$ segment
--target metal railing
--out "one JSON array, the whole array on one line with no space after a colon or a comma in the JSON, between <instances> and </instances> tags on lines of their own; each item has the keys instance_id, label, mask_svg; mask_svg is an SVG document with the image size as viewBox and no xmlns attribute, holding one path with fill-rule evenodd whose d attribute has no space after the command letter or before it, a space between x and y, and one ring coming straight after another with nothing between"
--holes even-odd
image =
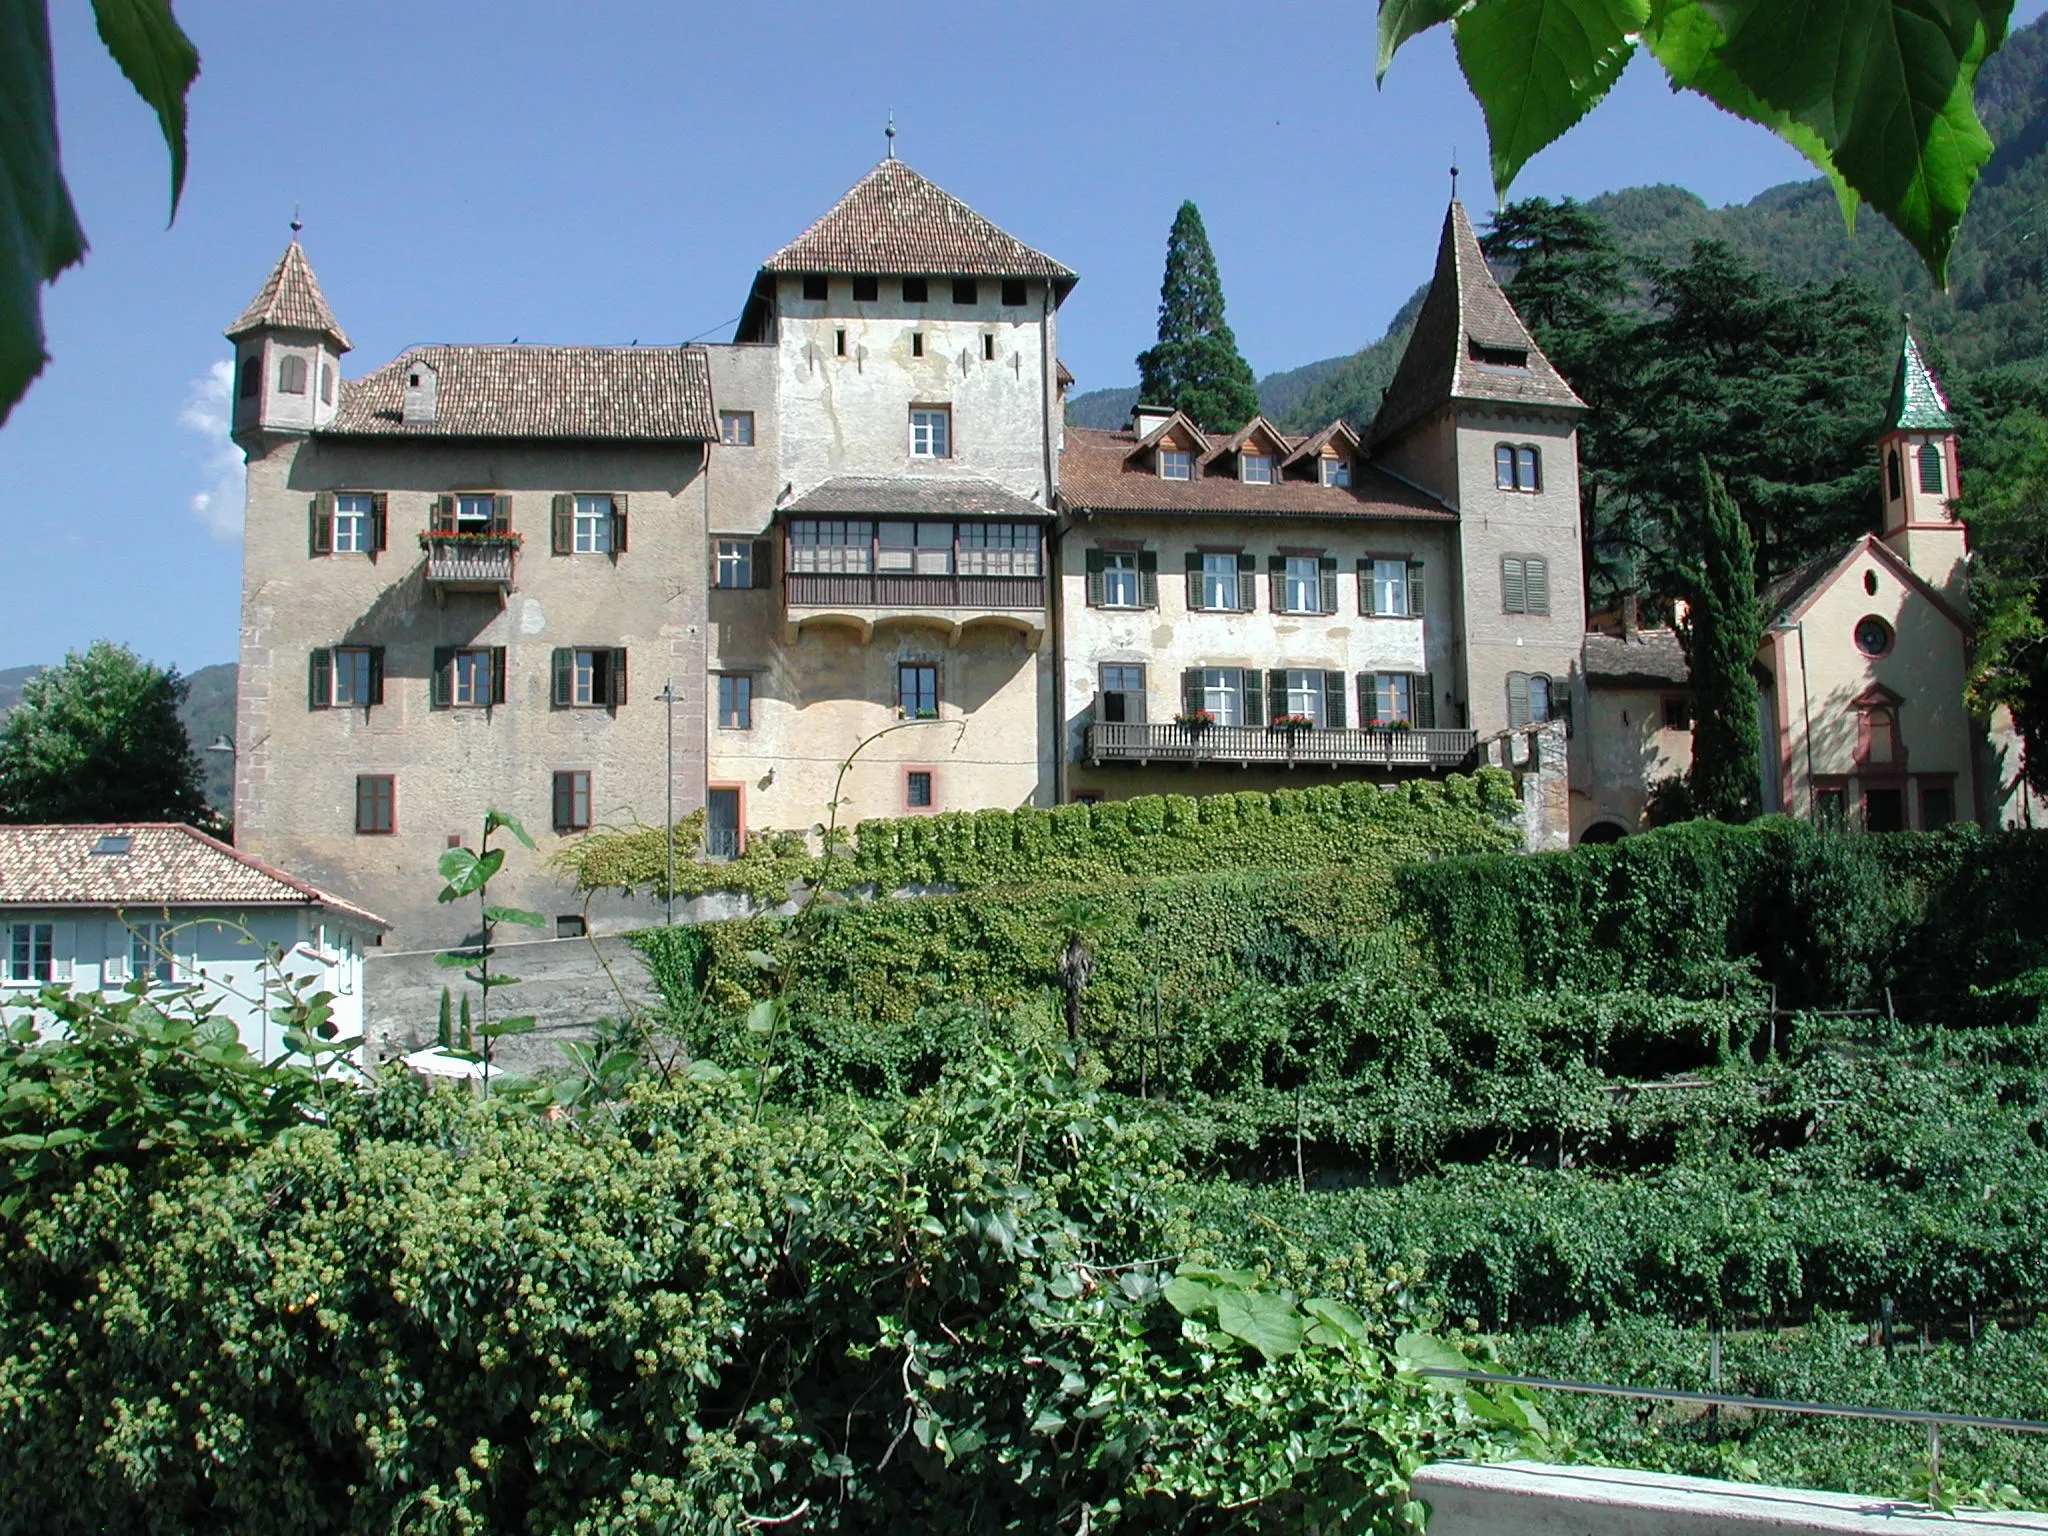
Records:
<instances>
[{"instance_id":1,"label":"metal railing","mask_svg":"<svg viewBox=\"0 0 2048 1536\"><path fill-rule=\"evenodd\" d=\"M789 607L965 608L1003 610L1043 610L1046 606L1045 577L977 574L920 574L900 572L858 573L790 571L786 576L786 597Z\"/></svg>"},{"instance_id":2,"label":"metal railing","mask_svg":"<svg viewBox=\"0 0 2048 1536\"><path fill-rule=\"evenodd\" d=\"M1443 769L1459 768L1474 752L1477 736L1473 731L1429 728L1395 729L1291 729L1218 725L1198 726L1108 723L1097 722L1088 726L1084 753L1091 763L1207 763Z\"/></svg>"},{"instance_id":3,"label":"metal railing","mask_svg":"<svg viewBox=\"0 0 2048 1536\"><path fill-rule=\"evenodd\" d=\"M743 834L739 828L709 827L704 834L704 857L711 860L735 859L742 852Z\"/></svg>"}]
</instances>

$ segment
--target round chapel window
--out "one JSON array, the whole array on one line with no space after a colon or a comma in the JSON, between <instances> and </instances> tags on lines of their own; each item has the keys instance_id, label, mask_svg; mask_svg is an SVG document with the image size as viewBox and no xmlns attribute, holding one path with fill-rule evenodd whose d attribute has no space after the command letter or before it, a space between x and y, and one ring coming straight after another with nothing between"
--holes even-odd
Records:
<instances>
[{"instance_id":1,"label":"round chapel window","mask_svg":"<svg viewBox=\"0 0 2048 1536\"><path fill-rule=\"evenodd\" d=\"M1873 658L1885 655L1893 647L1894 635L1891 625L1881 618L1874 615L1863 617L1854 628L1854 641L1858 650L1865 655Z\"/></svg>"}]
</instances>

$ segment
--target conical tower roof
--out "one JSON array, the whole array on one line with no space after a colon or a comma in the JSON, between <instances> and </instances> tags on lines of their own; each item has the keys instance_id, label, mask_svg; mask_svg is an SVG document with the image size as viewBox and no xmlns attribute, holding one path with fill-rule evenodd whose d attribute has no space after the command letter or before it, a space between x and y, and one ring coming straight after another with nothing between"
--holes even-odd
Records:
<instances>
[{"instance_id":1,"label":"conical tower roof","mask_svg":"<svg viewBox=\"0 0 2048 1536\"><path fill-rule=\"evenodd\" d=\"M1389 439L1451 401L1491 402L1583 410L1584 404L1542 353L1489 270L1462 202L1453 197L1445 217L1433 278L1413 331L1369 434L1375 444Z\"/></svg>"},{"instance_id":2,"label":"conical tower roof","mask_svg":"<svg viewBox=\"0 0 2048 1536\"><path fill-rule=\"evenodd\" d=\"M232 341L259 329L270 328L306 331L327 335L343 353L352 347L328 305L295 235L248 306L223 334Z\"/></svg>"},{"instance_id":3,"label":"conical tower roof","mask_svg":"<svg viewBox=\"0 0 2048 1536\"><path fill-rule=\"evenodd\" d=\"M1933 431L1953 431L1955 427L1942 388L1923 359L1909 325L1904 334L1884 430Z\"/></svg>"}]
</instances>

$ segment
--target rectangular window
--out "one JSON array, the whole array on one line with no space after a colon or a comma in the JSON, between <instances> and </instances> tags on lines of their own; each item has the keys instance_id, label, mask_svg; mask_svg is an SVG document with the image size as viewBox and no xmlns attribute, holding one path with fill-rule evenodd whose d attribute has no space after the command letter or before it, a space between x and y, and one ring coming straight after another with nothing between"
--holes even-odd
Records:
<instances>
[{"instance_id":1,"label":"rectangular window","mask_svg":"<svg viewBox=\"0 0 2048 1536\"><path fill-rule=\"evenodd\" d=\"M975 279L956 279L952 283L953 304L961 306L971 306L978 303L978 285Z\"/></svg>"},{"instance_id":2,"label":"rectangular window","mask_svg":"<svg viewBox=\"0 0 2048 1536\"><path fill-rule=\"evenodd\" d=\"M1098 717L1103 723L1141 724L1146 721L1145 675L1143 665L1104 664L1101 669L1100 703Z\"/></svg>"},{"instance_id":3,"label":"rectangular window","mask_svg":"<svg viewBox=\"0 0 2048 1536\"><path fill-rule=\"evenodd\" d=\"M616 710L627 701L627 652L621 648L564 648L554 650L552 662L551 701L555 707L606 707Z\"/></svg>"},{"instance_id":4,"label":"rectangular window","mask_svg":"<svg viewBox=\"0 0 2048 1536\"><path fill-rule=\"evenodd\" d=\"M714 564L714 585L721 589L751 589L757 585L757 541L750 539L721 539L715 541Z\"/></svg>"},{"instance_id":5,"label":"rectangular window","mask_svg":"<svg viewBox=\"0 0 2048 1536\"><path fill-rule=\"evenodd\" d=\"M15 984L49 983L55 979L55 924L48 922L17 922L8 926L7 982Z\"/></svg>"},{"instance_id":6,"label":"rectangular window","mask_svg":"<svg viewBox=\"0 0 2048 1536\"><path fill-rule=\"evenodd\" d=\"M911 445L910 451L913 457L941 459L950 458L950 409L941 407L913 407L910 413Z\"/></svg>"},{"instance_id":7,"label":"rectangular window","mask_svg":"<svg viewBox=\"0 0 2048 1536\"><path fill-rule=\"evenodd\" d=\"M873 559L873 525L866 521L796 519L790 523L789 570L802 573L865 574L871 572Z\"/></svg>"},{"instance_id":8,"label":"rectangular window","mask_svg":"<svg viewBox=\"0 0 2048 1536\"><path fill-rule=\"evenodd\" d=\"M1240 555L1236 552L1212 552L1201 552L1199 608L1212 611L1236 611L1240 609Z\"/></svg>"},{"instance_id":9,"label":"rectangular window","mask_svg":"<svg viewBox=\"0 0 2048 1536\"><path fill-rule=\"evenodd\" d=\"M498 497L494 494L460 494L455 497L454 520L454 531L466 533L485 533L499 530Z\"/></svg>"},{"instance_id":10,"label":"rectangular window","mask_svg":"<svg viewBox=\"0 0 2048 1536\"><path fill-rule=\"evenodd\" d=\"M960 523L957 532L959 574L966 575L1035 577L1041 574L1039 529L1033 523Z\"/></svg>"},{"instance_id":11,"label":"rectangular window","mask_svg":"<svg viewBox=\"0 0 2048 1536\"><path fill-rule=\"evenodd\" d=\"M333 666L333 687L332 702L335 707L368 707L375 701L372 696L373 668L373 650L367 647L337 647L332 650Z\"/></svg>"},{"instance_id":12,"label":"rectangular window","mask_svg":"<svg viewBox=\"0 0 2048 1536\"><path fill-rule=\"evenodd\" d=\"M374 499L370 494L337 494L334 499L333 550L337 553L370 553L374 549L373 536Z\"/></svg>"},{"instance_id":13,"label":"rectangular window","mask_svg":"<svg viewBox=\"0 0 2048 1536\"><path fill-rule=\"evenodd\" d=\"M1374 559L1371 570L1373 614L1387 616L1408 616L1410 612L1408 563L1404 560Z\"/></svg>"},{"instance_id":14,"label":"rectangular window","mask_svg":"<svg viewBox=\"0 0 2048 1536\"><path fill-rule=\"evenodd\" d=\"M1276 701L1276 714L1307 718L1319 727L1327 724L1325 712L1325 673L1318 669L1285 669L1283 675L1283 697Z\"/></svg>"},{"instance_id":15,"label":"rectangular window","mask_svg":"<svg viewBox=\"0 0 2048 1536\"><path fill-rule=\"evenodd\" d=\"M130 977L168 986L175 981L175 967L172 946L173 925L163 921L144 921L130 924Z\"/></svg>"},{"instance_id":16,"label":"rectangular window","mask_svg":"<svg viewBox=\"0 0 2048 1536\"><path fill-rule=\"evenodd\" d=\"M573 499L573 552L580 554L613 554L614 504L610 495L578 494Z\"/></svg>"},{"instance_id":17,"label":"rectangular window","mask_svg":"<svg viewBox=\"0 0 2048 1536\"><path fill-rule=\"evenodd\" d=\"M579 914L557 915L555 922L555 936L559 939L578 938L587 937L587 919Z\"/></svg>"},{"instance_id":18,"label":"rectangular window","mask_svg":"<svg viewBox=\"0 0 2048 1536\"><path fill-rule=\"evenodd\" d=\"M922 304L929 301L929 286L928 279L923 277L906 277L901 280L902 299L907 304Z\"/></svg>"},{"instance_id":19,"label":"rectangular window","mask_svg":"<svg viewBox=\"0 0 2048 1536\"><path fill-rule=\"evenodd\" d=\"M744 845L741 810L741 788L713 786L707 789L706 812L705 854L708 859L719 860L735 858L741 853Z\"/></svg>"},{"instance_id":20,"label":"rectangular window","mask_svg":"<svg viewBox=\"0 0 2048 1536\"><path fill-rule=\"evenodd\" d=\"M1322 596L1321 561L1317 556L1289 555L1281 558L1282 566L1280 573L1282 581L1280 611L1292 614L1318 613L1323 611Z\"/></svg>"},{"instance_id":21,"label":"rectangular window","mask_svg":"<svg viewBox=\"0 0 2048 1536\"><path fill-rule=\"evenodd\" d=\"M984 334L982 338L983 346L983 361L988 362L994 361L996 357L996 338L991 334Z\"/></svg>"},{"instance_id":22,"label":"rectangular window","mask_svg":"<svg viewBox=\"0 0 2048 1536\"><path fill-rule=\"evenodd\" d=\"M953 573L954 525L947 523L920 523L891 521L879 524L877 530L876 569L884 573L946 575Z\"/></svg>"},{"instance_id":23,"label":"rectangular window","mask_svg":"<svg viewBox=\"0 0 2048 1536\"><path fill-rule=\"evenodd\" d=\"M450 701L454 707L487 707L493 702L492 675L493 654L491 648L463 648L455 650L450 660Z\"/></svg>"},{"instance_id":24,"label":"rectangular window","mask_svg":"<svg viewBox=\"0 0 2048 1536\"><path fill-rule=\"evenodd\" d=\"M1547 580L1547 561L1544 557L1526 556L1503 556L1501 563L1503 612L1547 615L1550 611Z\"/></svg>"},{"instance_id":25,"label":"rectangular window","mask_svg":"<svg viewBox=\"0 0 2048 1536\"><path fill-rule=\"evenodd\" d=\"M1382 724L1402 723L1415 724L1414 678L1408 674L1376 674L1373 679L1373 721Z\"/></svg>"},{"instance_id":26,"label":"rectangular window","mask_svg":"<svg viewBox=\"0 0 2048 1536\"><path fill-rule=\"evenodd\" d=\"M1820 827L1830 830L1841 830L1846 826L1847 808L1846 789L1839 785L1818 787L1815 792L1815 819Z\"/></svg>"},{"instance_id":27,"label":"rectangular window","mask_svg":"<svg viewBox=\"0 0 2048 1536\"><path fill-rule=\"evenodd\" d=\"M1321 459L1322 484L1326 486L1348 488L1351 484L1351 465L1349 459L1326 456Z\"/></svg>"},{"instance_id":28,"label":"rectangular window","mask_svg":"<svg viewBox=\"0 0 2048 1536\"><path fill-rule=\"evenodd\" d=\"M925 356L925 337L923 332L912 332L911 337L911 350L913 358L921 358Z\"/></svg>"},{"instance_id":29,"label":"rectangular window","mask_svg":"<svg viewBox=\"0 0 2048 1536\"><path fill-rule=\"evenodd\" d=\"M559 832L586 832L592 824L591 807L591 776L590 771L556 771L552 778L552 804L553 826Z\"/></svg>"},{"instance_id":30,"label":"rectangular window","mask_svg":"<svg viewBox=\"0 0 2048 1536\"><path fill-rule=\"evenodd\" d=\"M1259 484L1271 484L1273 479L1274 460L1270 454L1244 453L1240 455L1240 478L1244 483Z\"/></svg>"},{"instance_id":31,"label":"rectangular window","mask_svg":"<svg viewBox=\"0 0 2048 1536\"><path fill-rule=\"evenodd\" d=\"M720 440L724 445L750 447L755 444L755 420L753 411L720 411Z\"/></svg>"},{"instance_id":32,"label":"rectangular window","mask_svg":"<svg viewBox=\"0 0 2048 1536\"><path fill-rule=\"evenodd\" d=\"M1681 696L1666 696L1662 701L1662 725L1664 730L1679 731L1689 731L1692 727L1691 703L1688 698Z\"/></svg>"},{"instance_id":33,"label":"rectangular window","mask_svg":"<svg viewBox=\"0 0 2048 1536\"><path fill-rule=\"evenodd\" d=\"M938 718L938 667L932 664L902 664L898 666L899 682L899 707L904 719Z\"/></svg>"},{"instance_id":34,"label":"rectangular window","mask_svg":"<svg viewBox=\"0 0 2048 1536\"><path fill-rule=\"evenodd\" d=\"M1953 822L1955 818L1954 791L1951 785L1923 784L1921 788L1921 831L1935 831Z\"/></svg>"},{"instance_id":35,"label":"rectangular window","mask_svg":"<svg viewBox=\"0 0 2048 1536\"><path fill-rule=\"evenodd\" d=\"M909 769L905 775L905 807L913 810L930 809L934 804L934 773L927 769Z\"/></svg>"},{"instance_id":36,"label":"rectangular window","mask_svg":"<svg viewBox=\"0 0 2048 1536\"><path fill-rule=\"evenodd\" d=\"M388 835L395 831L395 778L390 775L361 775L356 778L356 832L360 835Z\"/></svg>"},{"instance_id":37,"label":"rectangular window","mask_svg":"<svg viewBox=\"0 0 2048 1536\"><path fill-rule=\"evenodd\" d=\"M1014 308L1023 306L1028 302L1026 282L1019 280L1011 279L1002 281L1001 292L1001 302L1004 306Z\"/></svg>"},{"instance_id":38,"label":"rectangular window","mask_svg":"<svg viewBox=\"0 0 2048 1536\"><path fill-rule=\"evenodd\" d=\"M1247 723L1242 670L1237 668L1206 668L1196 672L1198 699L1197 707L1211 716L1216 725L1237 726Z\"/></svg>"},{"instance_id":39,"label":"rectangular window","mask_svg":"<svg viewBox=\"0 0 2048 1536\"><path fill-rule=\"evenodd\" d=\"M829 298L829 280L824 274L807 274L802 279L802 292L804 300L812 302L823 302Z\"/></svg>"},{"instance_id":40,"label":"rectangular window","mask_svg":"<svg viewBox=\"0 0 2048 1536\"><path fill-rule=\"evenodd\" d=\"M879 277L871 275L852 277L852 296L855 302L877 302L879 297Z\"/></svg>"},{"instance_id":41,"label":"rectangular window","mask_svg":"<svg viewBox=\"0 0 2048 1536\"><path fill-rule=\"evenodd\" d=\"M717 674L717 724L720 729L735 730L751 730L751 699L752 677L746 674Z\"/></svg>"},{"instance_id":42,"label":"rectangular window","mask_svg":"<svg viewBox=\"0 0 2048 1536\"><path fill-rule=\"evenodd\" d=\"M848 355L847 332L843 329L837 329L835 333L835 356L844 357Z\"/></svg>"},{"instance_id":43,"label":"rectangular window","mask_svg":"<svg viewBox=\"0 0 2048 1536\"><path fill-rule=\"evenodd\" d=\"M1863 794L1865 830L1872 833L1896 832L1904 830L1904 791L1896 787L1884 788L1865 787Z\"/></svg>"},{"instance_id":44,"label":"rectangular window","mask_svg":"<svg viewBox=\"0 0 2048 1536\"><path fill-rule=\"evenodd\" d=\"M1108 607L1135 608L1141 606L1141 587L1138 554L1130 551L1106 551L1101 553L1102 575L1101 605Z\"/></svg>"},{"instance_id":45,"label":"rectangular window","mask_svg":"<svg viewBox=\"0 0 2048 1536\"><path fill-rule=\"evenodd\" d=\"M1190 451L1179 449L1162 449L1159 453L1159 474L1162 479L1181 481L1190 480L1192 472L1192 456Z\"/></svg>"}]
</instances>

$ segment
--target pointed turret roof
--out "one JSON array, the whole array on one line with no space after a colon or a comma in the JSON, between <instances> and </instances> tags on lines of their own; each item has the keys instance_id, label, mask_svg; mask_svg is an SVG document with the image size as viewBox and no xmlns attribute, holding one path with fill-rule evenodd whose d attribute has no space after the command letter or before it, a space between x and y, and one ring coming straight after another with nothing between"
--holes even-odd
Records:
<instances>
[{"instance_id":1,"label":"pointed turret roof","mask_svg":"<svg viewBox=\"0 0 2048 1536\"><path fill-rule=\"evenodd\" d=\"M341 352L352 347L328 305L295 235L248 306L223 334L232 341L263 327L315 332L330 337Z\"/></svg>"},{"instance_id":2,"label":"pointed turret roof","mask_svg":"<svg viewBox=\"0 0 2048 1536\"><path fill-rule=\"evenodd\" d=\"M1077 279L1070 269L1012 236L892 155L880 162L815 223L763 263L763 272L847 275L917 275L951 277L1038 277L1051 279L1062 293Z\"/></svg>"},{"instance_id":3,"label":"pointed turret roof","mask_svg":"<svg viewBox=\"0 0 2048 1536\"><path fill-rule=\"evenodd\" d=\"M1944 393L1922 357L1909 326L1905 332L1885 422L1885 430L1932 431L1951 431L1955 428Z\"/></svg>"},{"instance_id":4,"label":"pointed turret roof","mask_svg":"<svg viewBox=\"0 0 2048 1536\"><path fill-rule=\"evenodd\" d=\"M1368 436L1375 444L1388 440L1438 408L1453 401L1494 402L1583 411L1584 404L1546 358L1520 320L1487 265L1462 202L1453 197L1444 222L1434 274L1417 322Z\"/></svg>"}]
</instances>

